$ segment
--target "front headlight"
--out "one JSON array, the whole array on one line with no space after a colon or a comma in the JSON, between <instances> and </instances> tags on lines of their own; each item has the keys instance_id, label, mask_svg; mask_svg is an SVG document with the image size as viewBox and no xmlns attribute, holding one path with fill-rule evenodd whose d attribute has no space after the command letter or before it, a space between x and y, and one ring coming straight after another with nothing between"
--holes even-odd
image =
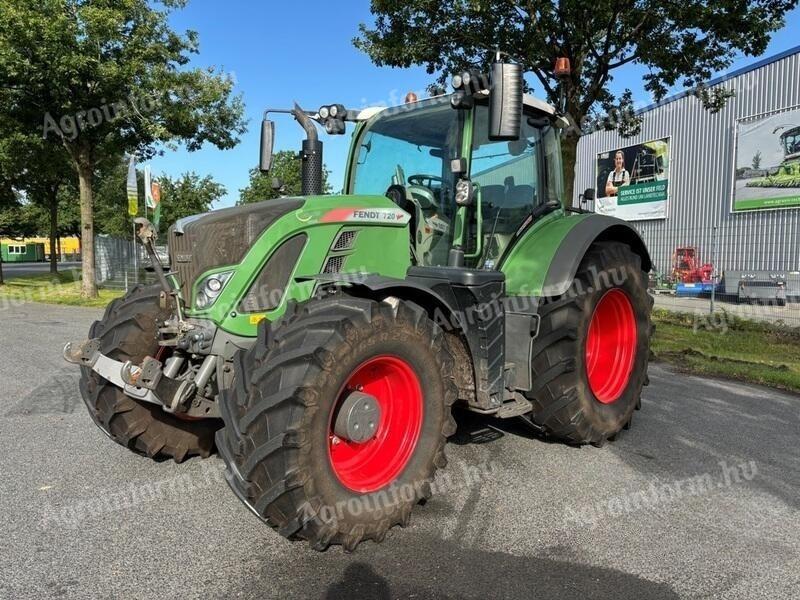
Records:
<instances>
[{"instance_id":1,"label":"front headlight","mask_svg":"<svg viewBox=\"0 0 800 600\"><path fill-rule=\"evenodd\" d=\"M195 299L195 305L197 309L202 310L208 308L213 305L223 290L225 285L232 275L233 271L216 273L201 280L197 288L197 293Z\"/></svg>"}]
</instances>

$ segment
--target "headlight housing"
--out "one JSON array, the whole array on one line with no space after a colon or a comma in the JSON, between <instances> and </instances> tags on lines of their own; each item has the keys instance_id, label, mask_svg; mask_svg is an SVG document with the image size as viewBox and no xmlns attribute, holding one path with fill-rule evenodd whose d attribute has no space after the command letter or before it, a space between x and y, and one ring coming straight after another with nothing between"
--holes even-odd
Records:
<instances>
[{"instance_id":1,"label":"headlight housing","mask_svg":"<svg viewBox=\"0 0 800 600\"><path fill-rule=\"evenodd\" d=\"M233 274L233 270L210 275L202 279L197 286L197 292L195 298L195 307L199 310L203 310L212 306L216 301L224 289L225 285Z\"/></svg>"}]
</instances>

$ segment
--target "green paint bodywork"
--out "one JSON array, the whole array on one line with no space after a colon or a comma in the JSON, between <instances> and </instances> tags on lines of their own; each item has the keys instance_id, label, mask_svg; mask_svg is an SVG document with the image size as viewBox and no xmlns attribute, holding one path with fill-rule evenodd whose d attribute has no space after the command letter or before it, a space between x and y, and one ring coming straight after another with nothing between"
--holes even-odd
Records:
<instances>
[{"instance_id":1,"label":"green paint bodywork","mask_svg":"<svg viewBox=\"0 0 800 600\"><path fill-rule=\"evenodd\" d=\"M287 301L305 301L314 293L316 282L302 279L316 275L321 272L337 234L344 228L358 231L356 243L351 251L335 253L346 257L342 273L373 273L396 278L404 278L410 263L407 225L342 220L323 222L322 218L332 210L343 208L397 208L388 198L380 196L319 196L307 198L303 207L280 218L265 231L245 256L240 264L220 266L203 273L193 285L192 298L187 300L187 306L194 306L197 284L211 274L234 271L214 305L205 310L187 310L187 316L211 320L224 330L235 335L250 337L257 335L257 325L262 319L275 320L285 312ZM239 313L237 307L273 253L283 242L301 233L306 233L308 238L293 273L287 291L277 308L263 313Z\"/></svg>"},{"instance_id":2,"label":"green paint bodywork","mask_svg":"<svg viewBox=\"0 0 800 600\"><path fill-rule=\"evenodd\" d=\"M566 213L562 210L557 210L545 216L531 226L511 248L500 264L500 270L506 274L506 294L510 296L540 296L548 270L553 259L568 233L578 224L595 215Z\"/></svg>"},{"instance_id":3,"label":"green paint bodywork","mask_svg":"<svg viewBox=\"0 0 800 600\"><path fill-rule=\"evenodd\" d=\"M313 296L318 283L311 278L321 273L337 234L344 229L358 230L355 246L350 251L334 254L347 256L341 273L367 273L404 280L411 262L408 225L402 223L347 221L346 217L332 220L330 210L350 208L379 208L398 209L386 196L337 195L308 197L301 208L280 218L264 232L238 265L219 266L202 274L193 285L191 297L186 299L187 316L211 320L228 333L248 337L256 336L259 322L264 319L275 320L285 312L289 300L301 302ZM541 218L524 232L502 258L498 267L506 276L506 293L511 296L536 296L541 294L550 264L570 230L593 215L578 215L557 210ZM307 240L292 274L287 290L276 309L263 313L240 314L237 308L266 263L283 242L301 233L307 234ZM198 284L210 274L233 272L214 304L206 310L193 310ZM454 243L464 246L469 214L481 214L479 203L477 212L459 206L454 219ZM352 190L352 171L358 156L358 140L367 123L359 123L354 131L345 174L345 190ZM474 110L463 119L462 154L471 170ZM467 258L480 256L481 246ZM480 204L480 189L476 198Z\"/></svg>"}]
</instances>

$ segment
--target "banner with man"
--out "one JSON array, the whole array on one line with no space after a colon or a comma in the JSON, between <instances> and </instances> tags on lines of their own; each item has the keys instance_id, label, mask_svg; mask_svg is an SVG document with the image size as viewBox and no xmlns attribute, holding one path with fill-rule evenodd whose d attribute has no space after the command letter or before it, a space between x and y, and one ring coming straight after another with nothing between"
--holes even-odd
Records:
<instances>
[{"instance_id":1,"label":"banner with man","mask_svg":"<svg viewBox=\"0 0 800 600\"><path fill-rule=\"evenodd\" d=\"M595 212L620 218L628 221L658 219L666 218L668 197L670 168L670 137L664 138L624 147L598 154L596 168L596 191Z\"/></svg>"}]
</instances>

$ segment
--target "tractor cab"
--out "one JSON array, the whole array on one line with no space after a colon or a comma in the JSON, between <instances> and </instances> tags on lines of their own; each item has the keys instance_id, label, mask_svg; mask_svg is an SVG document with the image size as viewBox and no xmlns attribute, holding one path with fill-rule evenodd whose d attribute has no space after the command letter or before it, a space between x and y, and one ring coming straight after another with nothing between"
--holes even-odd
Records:
<instances>
[{"instance_id":1,"label":"tractor cab","mask_svg":"<svg viewBox=\"0 0 800 600\"><path fill-rule=\"evenodd\" d=\"M800 157L800 127L794 127L781 134L780 138L780 142L784 152L784 159L791 159Z\"/></svg>"},{"instance_id":2,"label":"tractor cab","mask_svg":"<svg viewBox=\"0 0 800 600\"><path fill-rule=\"evenodd\" d=\"M481 98L468 110L453 109L449 96L440 96L367 115L355 132L345 184L346 193L358 195L385 195L411 215L410 226L412 261L418 266L459 266L493 269L526 219L543 206L561 207L562 190L559 133L553 107L525 95L519 137L512 140L490 140L490 109L488 98ZM465 190L467 203L457 201L459 188ZM456 258L451 259L453 248Z\"/></svg>"}]
</instances>

